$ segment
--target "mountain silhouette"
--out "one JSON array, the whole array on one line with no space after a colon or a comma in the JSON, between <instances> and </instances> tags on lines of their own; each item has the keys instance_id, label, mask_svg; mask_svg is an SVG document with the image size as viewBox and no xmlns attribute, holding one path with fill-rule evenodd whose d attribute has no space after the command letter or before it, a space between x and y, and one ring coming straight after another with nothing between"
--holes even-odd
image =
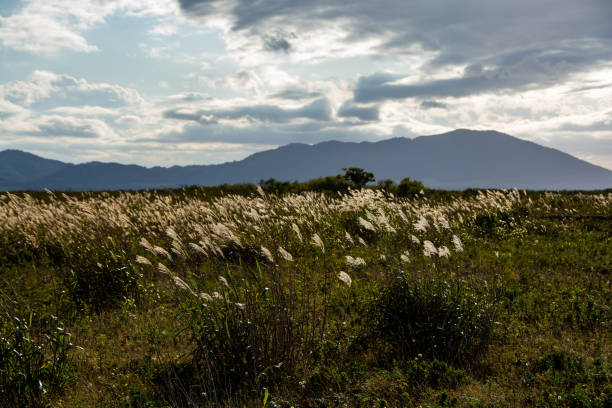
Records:
<instances>
[{"instance_id":1,"label":"mountain silhouette","mask_svg":"<svg viewBox=\"0 0 612 408\"><path fill-rule=\"evenodd\" d=\"M17 150L5 150L0 153L0 187L4 190L9 190L14 189L30 181L45 177L71 165L60 161L42 158L33 154L28 153Z\"/></svg>"},{"instance_id":2,"label":"mountain silhouette","mask_svg":"<svg viewBox=\"0 0 612 408\"><path fill-rule=\"evenodd\" d=\"M188 185L216 185L227 183L258 182L262 179L273 178L283 181L304 181L314 178L342 173L343 167L360 167L374 173L377 180L390 179L398 181L405 177L420 181L429 188L452 189L481 188L559 189L603 189L612 187L612 171L589 163L552 148L548 148L495 131L477 131L461 129L438 135L418 137L414 139L396 138L375 142L363 142L359 143L331 141L310 145L296 143L253 154L242 160L214 165L201 165L146 168L142 166L95 162L79 164L71 164L45 159L22 151L8 150L0 152L0 190L101 190L176 187Z\"/></svg>"}]
</instances>

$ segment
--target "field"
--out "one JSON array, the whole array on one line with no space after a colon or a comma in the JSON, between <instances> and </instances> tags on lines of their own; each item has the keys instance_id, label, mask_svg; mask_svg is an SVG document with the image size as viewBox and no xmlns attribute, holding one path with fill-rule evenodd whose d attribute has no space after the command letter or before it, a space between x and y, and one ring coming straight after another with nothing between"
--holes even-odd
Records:
<instances>
[{"instance_id":1,"label":"field","mask_svg":"<svg viewBox=\"0 0 612 408\"><path fill-rule=\"evenodd\" d=\"M183 190L65 194L52 192L0 194L0 407L424 407L612 407L612 375L612 192L430 191L400 199L379 189L352 190L344 194L301 193L275 194L261 190L250 194L211 194L195 188Z\"/></svg>"}]
</instances>

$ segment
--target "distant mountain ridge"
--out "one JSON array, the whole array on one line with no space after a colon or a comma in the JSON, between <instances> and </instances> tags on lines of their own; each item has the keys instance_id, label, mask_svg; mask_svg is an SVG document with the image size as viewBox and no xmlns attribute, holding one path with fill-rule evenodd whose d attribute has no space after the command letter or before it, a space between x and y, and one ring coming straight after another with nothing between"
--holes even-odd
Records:
<instances>
[{"instance_id":1,"label":"distant mountain ridge","mask_svg":"<svg viewBox=\"0 0 612 408\"><path fill-rule=\"evenodd\" d=\"M612 187L612 171L589 163L562 152L495 131L478 131L459 129L445 134L418 137L414 139L396 138L375 142L344 142L332 141L311 145L295 143L253 154L242 160L213 165L200 165L146 168L142 166L95 162L79 164L70 164L15 150L0 151L0 191L49 189L56 190L103 190L175 187L190 185L216 185L225 183L258 182L262 179L273 178L284 181L304 181L309 179L342 173L342 167L360 167L374 173L377 180L390 179L398 181L405 177L421 181L427 187L445 189L486 188L559 189L603 189Z\"/></svg>"}]
</instances>

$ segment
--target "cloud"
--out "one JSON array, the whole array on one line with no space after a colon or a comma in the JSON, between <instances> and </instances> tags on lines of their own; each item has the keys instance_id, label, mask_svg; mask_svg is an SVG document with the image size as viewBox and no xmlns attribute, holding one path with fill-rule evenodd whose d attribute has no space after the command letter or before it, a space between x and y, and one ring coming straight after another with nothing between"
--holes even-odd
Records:
<instances>
[{"instance_id":1,"label":"cloud","mask_svg":"<svg viewBox=\"0 0 612 408\"><path fill-rule=\"evenodd\" d=\"M612 115L610 115L610 118L606 119L599 120L589 123L579 123L567 122L559 126L557 130L563 131L576 132L612 132ZM610 150L612 153L612 147Z\"/></svg>"},{"instance_id":2,"label":"cloud","mask_svg":"<svg viewBox=\"0 0 612 408\"><path fill-rule=\"evenodd\" d=\"M117 136L115 132L103 121L98 119L85 119L72 117L68 117L56 115L45 115L36 120L34 123L38 128L38 132L27 132L32 136L41 136L46 138L59 137L82 138L112 138Z\"/></svg>"},{"instance_id":3,"label":"cloud","mask_svg":"<svg viewBox=\"0 0 612 408\"><path fill-rule=\"evenodd\" d=\"M172 1L120 0L103 1L97 0L24 0L24 6L15 13L6 17L0 16L0 44L5 47L37 54L52 55L63 49L86 53L100 51L98 46L89 44L82 33L95 26L104 23L106 17L120 11L132 16L147 17L157 17L160 21L159 25L151 31L151 35L172 35L173 22L168 19L177 15L177 5Z\"/></svg>"},{"instance_id":4,"label":"cloud","mask_svg":"<svg viewBox=\"0 0 612 408\"><path fill-rule=\"evenodd\" d=\"M288 100L298 100L311 99L316 98L322 96L322 92L312 92L307 90L295 88L290 88L270 95L271 98L283 99Z\"/></svg>"},{"instance_id":5,"label":"cloud","mask_svg":"<svg viewBox=\"0 0 612 408\"><path fill-rule=\"evenodd\" d=\"M8 56L5 77L18 80L0 84L0 126L4 139L48 140L39 129L73 138L65 149L76 151L76 142L104 150L119 143L110 132L120 133L122 141L150 139L148 146L158 145L154 135L166 137L163 149L170 150L173 140L185 147L188 133L198 146L230 140L250 147L329 138L370 139L397 134L421 135L459 128L493 128L533 140L540 134L552 143L556 138L591 134L608 138L608 117L601 115L612 108L612 58L611 2L604 0L556 0L497 2L484 0L408 2L397 0L339 2L331 0L22 0L11 16L4 12L0 22L0 50ZM129 22L132 38L122 49L110 48L125 32L116 25ZM118 70L112 74L90 64L108 57ZM129 68L113 59L133 45ZM45 54L61 52L60 56L32 56L5 48ZM100 55L74 55L67 51L94 52L98 46ZM133 161L155 161L131 152ZM47 72L65 66L70 75ZM138 75L156 65L155 75ZM19 68L40 69L29 76ZM115 84L97 78L123 78ZM128 153L116 147L114 151L126 158Z\"/></svg>"},{"instance_id":6,"label":"cloud","mask_svg":"<svg viewBox=\"0 0 612 408\"><path fill-rule=\"evenodd\" d=\"M0 41L3 46L17 50L35 53L51 54L55 53L62 48L68 48L75 51L86 52L99 51L98 47L88 44L84 37L68 28L52 18L43 15L29 14L20 14L7 17L0 17Z\"/></svg>"},{"instance_id":7,"label":"cloud","mask_svg":"<svg viewBox=\"0 0 612 408\"><path fill-rule=\"evenodd\" d=\"M0 96L13 103L25 106L41 107L46 103L47 107L68 106L81 107L85 105L103 107L114 107L138 104L142 102L142 99L136 90L106 83L91 83L84 79L78 79L65 74L61 75L46 71L34 71L26 81L15 81L0 85Z\"/></svg>"},{"instance_id":8,"label":"cloud","mask_svg":"<svg viewBox=\"0 0 612 408\"><path fill-rule=\"evenodd\" d=\"M67 75L43 71L35 71L22 81L16 81L0 84L0 131L4 140L19 144L23 138L30 141L36 140L42 144L48 141L65 138L86 140L90 143L98 143L98 147L102 148L108 143L119 139L116 129L122 128L122 136L129 138L136 131L144 131L153 126L158 130L164 128L154 116L160 110L145 102L135 90L108 83L94 83ZM62 143L64 150L76 149L71 140L70 146ZM139 130L135 125L144 125Z\"/></svg>"},{"instance_id":9,"label":"cloud","mask_svg":"<svg viewBox=\"0 0 612 408\"><path fill-rule=\"evenodd\" d=\"M22 107L13 103L3 99L0 99L0 120L5 120L9 118L17 116L21 116L29 114L29 110Z\"/></svg>"},{"instance_id":10,"label":"cloud","mask_svg":"<svg viewBox=\"0 0 612 408\"><path fill-rule=\"evenodd\" d=\"M115 120L114 123L120 126L129 128L137 125L142 123L142 121L140 117L133 115L123 115Z\"/></svg>"},{"instance_id":11,"label":"cloud","mask_svg":"<svg viewBox=\"0 0 612 408\"><path fill-rule=\"evenodd\" d=\"M98 106L80 106L76 107L72 106L63 106L55 108L49 109L49 112L56 114L59 114L67 116L84 117L109 117L116 116L119 114L117 110L110 109Z\"/></svg>"},{"instance_id":12,"label":"cloud","mask_svg":"<svg viewBox=\"0 0 612 408\"><path fill-rule=\"evenodd\" d=\"M484 61L485 64L477 63L468 65L461 76L442 79L415 81L407 84L397 82L399 76L375 75L360 78L354 90L355 101L368 102L414 98L449 97L458 98L485 93L495 93L505 91L517 92L523 90L534 89L551 86L569 77L570 74L586 69L589 65L606 61L609 57L608 51L602 47L598 46L575 48L567 46L563 49L558 47L554 50L537 48L503 54Z\"/></svg>"},{"instance_id":13,"label":"cloud","mask_svg":"<svg viewBox=\"0 0 612 408\"><path fill-rule=\"evenodd\" d=\"M281 33L279 33L273 36L264 36L264 48L268 51L276 52L281 51L288 53L291 49L291 44L286 37L296 38L294 34L292 35L286 36Z\"/></svg>"},{"instance_id":14,"label":"cloud","mask_svg":"<svg viewBox=\"0 0 612 408\"><path fill-rule=\"evenodd\" d=\"M198 124L189 124L179 131L168 132L152 138L142 138L139 142L144 143L157 142L165 144L177 144L233 143L252 145L278 146L296 142L312 144L330 140L347 141L359 141L372 140L373 133L352 129L339 128L334 126L327 128L320 126L309 127L309 126L289 124L280 126L261 126L237 127L218 125L205 126Z\"/></svg>"},{"instance_id":15,"label":"cloud","mask_svg":"<svg viewBox=\"0 0 612 408\"><path fill-rule=\"evenodd\" d=\"M206 115L204 111L198 111L192 112L181 109L171 109L163 112L163 117L167 119L172 119L197 122L201 124L207 124L218 123L211 115Z\"/></svg>"},{"instance_id":16,"label":"cloud","mask_svg":"<svg viewBox=\"0 0 612 408\"><path fill-rule=\"evenodd\" d=\"M177 102L197 102L206 100L210 100L211 98L210 96L204 93L192 92L188 92L186 93L174 94L167 97L170 101Z\"/></svg>"},{"instance_id":17,"label":"cloud","mask_svg":"<svg viewBox=\"0 0 612 408\"><path fill-rule=\"evenodd\" d=\"M434 108L443 109L447 109L448 105L444 103L433 101L423 101L420 105L421 109L425 109L425 110Z\"/></svg>"},{"instance_id":18,"label":"cloud","mask_svg":"<svg viewBox=\"0 0 612 408\"><path fill-rule=\"evenodd\" d=\"M205 109L194 111L187 111L181 108L168 110L164 112L164 118L192 121L198 122L202 124L210 124L215 123L220 120L230 120L247 119L245 120L267 123L284 123L296 119L306 119L322 121L326 121L331 119L331 109L329 101L325 98L321 98L311 103L295 109L285 109L270 105L263 105L243 106L221 109Z\"/></svg>"},{"instance_id":19,"label":"cloud","mask_svg":"<svg viewBox=\"0 0 612 408\"><path fill-rule=\"evenodd\" d=\"M379 118L379 106L371 106L363 107L356 105L349 101L346 101L339 109L337 115L340 117L352 117L357 118L364 121L377 121Z\"/></svg>"},{"instance_id":20,"label":"cloud","mask_svg":"<svg viewBox=\"0 0 612 408\"><path fill-rule=\"evenodd\" d=\"M297 59L306 54L315 62L322 58L336 58L353 55L378 55L382 57L413 54L418 49L433 52L432 65L462 65L512 50L523 49L534 43L543 49L554 50L565 41L586 40L605 45L610 50L609 40L612 36L608 19L612 13L612 4L604 0L588 0L581 2L570 0L519 0L503 3L485 0L408 2L401 0L385 0L378 2L355 0L349 5L333 0L269 0L263 3L250 0L179 0L179 6L186 15L203 24L217 24L224 27L226 40L237 53L245 53L235 57L244 62L259 60L245 55L258 52L256 39L265 41L270 32L294 33L295 38L277 37L281 44L283 39L291 46L291 54Z\"/></svg>"}]
</instances>

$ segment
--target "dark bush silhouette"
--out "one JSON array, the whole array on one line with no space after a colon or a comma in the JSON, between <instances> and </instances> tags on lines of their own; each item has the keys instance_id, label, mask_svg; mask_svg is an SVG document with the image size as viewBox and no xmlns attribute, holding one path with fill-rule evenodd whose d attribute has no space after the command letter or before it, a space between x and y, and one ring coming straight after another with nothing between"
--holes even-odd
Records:
<instances>
[{"instance_id":1,"label":"dark bush silhouette","mask_svg":"<svg viewBox=\"0 0 612 408\"><path fill-rule=\"evenodd\" d=\"M363 188L367 183L376 181L373 173L369 172L357 167L351 167L349 168L342 168L345 172L344 179L352 183L355 187L359 188Z\"/></svg>"}]
</instances>

